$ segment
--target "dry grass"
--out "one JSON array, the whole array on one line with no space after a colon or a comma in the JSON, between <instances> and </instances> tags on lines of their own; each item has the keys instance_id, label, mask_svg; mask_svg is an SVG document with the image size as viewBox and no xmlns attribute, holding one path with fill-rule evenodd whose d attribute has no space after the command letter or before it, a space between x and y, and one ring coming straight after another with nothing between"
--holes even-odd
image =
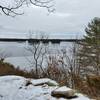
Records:
<instances>
[{"instance_id":1,"label":"dry grass","mask_svg":"<svg viewBox=\"0 0 100 100\"><path fill-rule=\"evenodd\" d=\"M1 61L0 62L0 76L7 75L15 75L22 76L28 78L32 78L33 77L33 73L31 72L24 71L19 69L20 68L15 68L14 66L10 64L5 62L5 63Z\"/></svg>"},{"instance_id":2,"label":"dry grass","mask_svg":"<svg viewBox=\"0 0 100 100\"><path fill-rule=\"evenodd\" d=\"M80 92L90 97L90 98L94 98L96 100L100 100L100 76L89 76L85 79L81 77L80 76L73 73L71 73L69 76L68 73L63 73L65 72L61 69L63 68L59 68L56 66L52 66L54 67L50 66L48 67L47 68L45 72L49 74L48 75L47 77L57 81L59 84L64 86L64 85L72 88L71 85L72 83L73 85L73 89L75 89ZM71 74L73 74L73 77L70 76L72 76ZM68 80L73 80L71 81Z\"/></svg>"}]
</instances>

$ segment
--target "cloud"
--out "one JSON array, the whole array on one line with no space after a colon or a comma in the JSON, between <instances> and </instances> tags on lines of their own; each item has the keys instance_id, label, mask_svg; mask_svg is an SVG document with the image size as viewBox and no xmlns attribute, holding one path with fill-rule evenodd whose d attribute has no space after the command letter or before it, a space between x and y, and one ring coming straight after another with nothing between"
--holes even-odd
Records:
<instances>
[{"instance_id":1,"label":"cloud","mask_svg":"<svg viewBox=\"0 0 100 100\"><path fill-rule=\"evenodd\" d=\"M52 14L54 16L63 18L68 17L69 17L73 14L69 13L64 13L60 12L56 12Z\"/></svg>"},{"instance_id":2,"label":"cloud","mask_svg":"<svg viewBox=\"0 0 100 100\"><path fill-rule=\"evenodd\" d=\"M7 29L9 29L9 31L14 30L18 32L23 31L23 32L27 32L29 29L33 30L46 31L48 33L78 33L82 34L84 33L84 29L85 27L91 20L92 19L97 16L98 17L100 17L100 13L98 13L100 10L100 0L54 0L56 1L55 6L56 10L55 12L48 15L47 9L34 6L29 7L24 9L25 13L25 15L19 16L18 17L13 19L9 17L5 16L0 16L0 24L4 26L7 26Z\"/></svg>"}]
</instances>

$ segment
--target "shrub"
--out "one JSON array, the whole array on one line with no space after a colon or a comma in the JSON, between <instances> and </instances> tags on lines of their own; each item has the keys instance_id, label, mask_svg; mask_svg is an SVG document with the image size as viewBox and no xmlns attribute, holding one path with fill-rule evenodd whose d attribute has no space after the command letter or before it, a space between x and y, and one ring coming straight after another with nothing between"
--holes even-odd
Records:
<instances>
[{"instance_id":1,"label":"shrub","mask_svg":"<svg viewBox=\"0 0 100 100\"><path fill-rule=\"evenodd\" d=\"M32 78L33 77L33 73L31 72L24 71L18 68L15 68L12 64L0 61L0 76L7 75L15 75L22 76L28 78Z\"/></svg>"}]
</instances>

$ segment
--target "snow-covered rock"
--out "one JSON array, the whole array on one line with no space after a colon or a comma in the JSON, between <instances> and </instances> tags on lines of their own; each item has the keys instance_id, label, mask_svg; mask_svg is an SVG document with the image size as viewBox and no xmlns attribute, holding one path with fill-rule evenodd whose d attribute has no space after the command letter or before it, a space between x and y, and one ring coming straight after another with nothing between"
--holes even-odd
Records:
<instances>
[{"instance_id":1,"label":"snow-covered rock","mask_svg":"<svg viewBox=\"0 0 100 100\"><path fill-rule=\"evenodd\" d=\"M60 87L51 92L52 96L57 97L72 98L77 98L76 93L75 95L75 90L69 88L65 86L61 87Z\"/></svg>"},{"instance_id":2,"label":"snow-covered rock","mask_svg":"<svg viewBox=\"0 0 100 100\"><path fill-rule=\"evenodd\" d=\"M35 87L36 86L47 84L49 86L58 86L59 84L57 82L47 78L43 78L41 79L31 80L31 81Z\"/></svg>"},{"instance_id":3,"label":"snow-covered rock","mask_svg":"<svg viewBox=\"0 0 100 100\"><path fill-rule=\"evenodd\" d=\"M57 98L55 98L51 96L51 92L57 88L59 87L57 86L42 86L44 85L40 86L42 85L36 86L34 86L35 82L37 85L37 83L41 83L41 81L43 82L44 80L44 82L48 80L49 79L39 79L41 80L28 79L18 76L0 76L0 100L58 100ZM90 99L81 94L77 94L78 96L78 98L74 99L71 100L90 100ZM32 84L26 86L27 81L30 81ZM59 100L66 100L67 99L61 98L60 97Z\"/></svg>"}]
</instances>

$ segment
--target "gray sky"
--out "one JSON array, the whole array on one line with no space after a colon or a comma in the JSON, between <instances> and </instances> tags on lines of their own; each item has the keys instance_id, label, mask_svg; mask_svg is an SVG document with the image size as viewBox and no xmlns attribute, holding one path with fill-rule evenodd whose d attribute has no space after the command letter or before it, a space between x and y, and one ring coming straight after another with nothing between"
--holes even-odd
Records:
<instances>
[{"instance_id":1,"label":"gray sky","mask_svg":"<svg viewBox=\"0 0 100 100\"><path fill-rule=\"evenodd\" d=\"M25 14L21 16L17 16L16 18L13 18L2 15L0 15L0 33L4 33L8 32L19 33L29 32L29 30L38 31L43 31L48 33L65 34L74 34L72 33L79 34L84 34L84 29L88 23L89 22L95 17L100 17L100 0L55 0L55 6L56 10L55 13L50 14L48 15L47 9L43 8L36 7L32 6L24 9Z\"/></svg>"}]
</instances>

